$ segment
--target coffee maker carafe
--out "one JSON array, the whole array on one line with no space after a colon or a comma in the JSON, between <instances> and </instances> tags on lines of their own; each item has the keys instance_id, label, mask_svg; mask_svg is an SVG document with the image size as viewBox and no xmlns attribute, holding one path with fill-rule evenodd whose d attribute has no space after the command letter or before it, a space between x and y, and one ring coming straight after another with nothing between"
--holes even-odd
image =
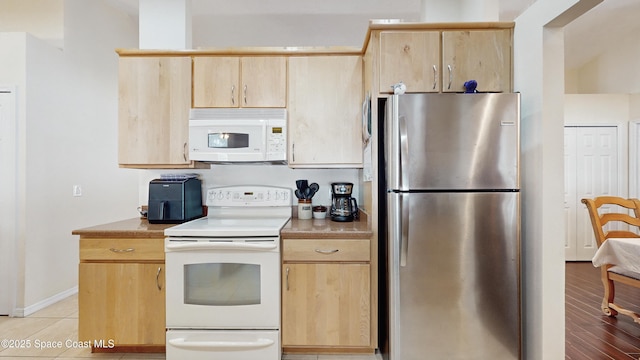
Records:
<instances>
[{"instance_id":1,"label":"coffee maker carafe","mask_svg":"<svg viewBox=\"0 0 640 360\"><path fill-rule=\"evenodd\" d=\"M331 183L332 201L330 214L331 220L341 222L348 222L358 218L358 208L356 199L351 196L353 185L353 183Z\"/></svg>"}]
</instances>

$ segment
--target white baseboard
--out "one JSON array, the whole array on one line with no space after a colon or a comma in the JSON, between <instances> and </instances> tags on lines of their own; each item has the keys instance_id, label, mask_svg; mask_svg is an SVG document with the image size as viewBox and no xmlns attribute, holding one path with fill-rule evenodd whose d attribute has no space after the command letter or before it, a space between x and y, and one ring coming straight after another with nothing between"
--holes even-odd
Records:
<instances>
[{"instance_id":1,"label":"white baseboard","mask_svg":"<svg viewBox=\"0 0 640 360\"><path fill-rule=\"evenodd\" d=\"M59 293L52 296L48 298L31 305L24 308L15 308L12 314L12 317L25 317L56 303L68 297L78 293L78 285L72 288Z\"/></svg>"}]
</instances>

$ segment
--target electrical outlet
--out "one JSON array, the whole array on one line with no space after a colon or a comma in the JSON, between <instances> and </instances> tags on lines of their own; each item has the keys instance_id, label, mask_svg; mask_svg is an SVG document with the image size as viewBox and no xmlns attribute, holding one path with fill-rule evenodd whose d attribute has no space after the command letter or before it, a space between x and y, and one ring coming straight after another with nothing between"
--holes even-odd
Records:
<instances>
[{"instance_id":1,"label":"electrical outlet","mask_svg":"<svg viewBox=\"0 0 640 360\"><path fill-rule=\"evenodd\" d=\"M79 185L74 185L73 188L73 195L74 197L78 197L82 196L82 187Z\"/></svg>"}]
</instances>

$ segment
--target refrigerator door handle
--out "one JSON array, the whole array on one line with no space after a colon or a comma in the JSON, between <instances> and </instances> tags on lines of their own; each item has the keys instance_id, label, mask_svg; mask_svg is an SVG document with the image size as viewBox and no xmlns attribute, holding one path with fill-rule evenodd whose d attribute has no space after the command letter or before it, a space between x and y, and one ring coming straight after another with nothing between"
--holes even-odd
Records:
<instances>
[{"instance_id":1,"label":"refrigerator door handle","mask_svg":"<svg viewBox=\"0 0 640 360\"><path fill-rule=\"evenodd\" d=\"M400 249L400 266L405 268L407 261L408 254L409 236L409 201L408 194L401 194L399 199L400 201L401 214L400 219L401 228Z\"/></svg>"},{"instance_id":2,"label":"refrigerator door handle","mask_svg":"<svg viewBox=\"0 0 640 360\"><path fill-rule=\"evenodd\" d=\"M409 190L408 177L407 173L409 166L409 146L408 142L407 121L404 116L399 116L398 123L399 127L400 147L400 177L398 186L400 190Z\"/></svg>"}]
</instances>

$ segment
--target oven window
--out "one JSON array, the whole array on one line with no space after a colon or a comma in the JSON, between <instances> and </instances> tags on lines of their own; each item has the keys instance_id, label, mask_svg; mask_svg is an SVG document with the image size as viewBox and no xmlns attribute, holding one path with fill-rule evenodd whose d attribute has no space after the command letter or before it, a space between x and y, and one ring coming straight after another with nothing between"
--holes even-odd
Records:
<instances>
[{"instance_id":1,"label":"oven window","mask_svg":"<svg viewBox=\"0 0 640 360\"><path fill-rule=\"evenodd\" d=\"M200 263L184 265L184 304L219 306L253 305L261 303L260 294L261 287L260 278L260 265L239 263Z\"/></svg>"},{"instance_id":2,"label":"oven window","mask_svg":"<svg viewBox=\"0 0 640 360\"><path fill-rule=\"evenodd\" d=\"M208 148L247 148L249 145L249 134L239 133L208 133Z\"/></svg>"}]
</instances>

